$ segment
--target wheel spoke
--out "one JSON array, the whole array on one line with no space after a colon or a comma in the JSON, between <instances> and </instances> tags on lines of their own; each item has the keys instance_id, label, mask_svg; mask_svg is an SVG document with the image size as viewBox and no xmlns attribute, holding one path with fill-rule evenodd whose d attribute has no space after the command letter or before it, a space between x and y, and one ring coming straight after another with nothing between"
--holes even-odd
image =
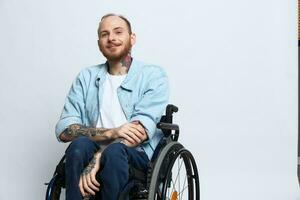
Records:
<instances>
[{"instance_id":1,"label":"wheel spoke","mask_svg":"<svg viewBox=\"0 0 300 200\"><path fill-rule=\"evenodd\" d=\"M186 186L182 189L183 190L178 193L181 194L184 190L188 188L188 185Z\"/></svg>"},{"instance_id":2,"label":"wheel spoke","mask_svg":"<svg viewBox=\"0 0 300 200\"><path fill-rule=\"evenodd\" d=\"M182 166L183 162L183 160L182 160L179 168L177 174L175 181L175 185L176 184L179 173L180 170ZM179 160L178 159L178 161L179 161Z\"/></svg>"},{"instance_id":3,"label":"wheel spoke","mask_svg":"<svg viewBox=\"0 0 300 200\"><path fill-rule=\"evenodd\" d=\"M171 182L173 187L173 191L177 189L176 188L175 184L171 178Z\"/></svg>"},{"instance_id":4,"label":"wheel spoke","mask_svg":"<svg viewBox=\"0 0 300 200\"><path fill-rule=\"evenodd\" d=\"M177 172L175 172L176 176L175 181L172 180L174 180L171 176L170 179L171 179L170 181L172 186L170 188L167 189L168 193L167 197L170 199L170 195L172 195L174 191L179 191L177 194L178 199L182 199L183 198L183 194L184 190L189 186L186 186L187 175L185 174L183 185L183 189L181 189L181 185L182 187L180 180L180 175L181 177L180 171L184 162L183 158L180 156L179 158L178 156L177 163ZM176 189L176 185L178 186L177 190ZM176 168L174 165L175 169L176 169ZM179 160L182 159L181 161ZM172 187L172 191L171 188Z\"/></svg>"},{"instance_id":5,"label":"wheel spoke","mask_svg":"<svg viewBox=\"0 0 300 200\"><path fill-rule=\"evenodd\" d=\"M182 193L186 187L188 187L187 185L185 188L185 184L187 179L187 175L185 175L184 183L183 186L183 190L181 191L179 191L179 196L181 193L181 198L179 199L182 199L182 195L183 197Z\"/></svg>"}]
</instances>

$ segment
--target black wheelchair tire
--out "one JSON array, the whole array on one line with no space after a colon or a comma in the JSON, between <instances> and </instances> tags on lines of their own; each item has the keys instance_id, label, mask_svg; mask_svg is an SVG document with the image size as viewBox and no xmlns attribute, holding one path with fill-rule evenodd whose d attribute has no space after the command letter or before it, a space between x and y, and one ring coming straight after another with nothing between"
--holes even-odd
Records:
<instances>
[{"instance_id":1,"label":"black wheelchair tire","mask_svg":"<svg viewBox=\"0 0 300 200\"><path fill-rule=\"evenodd\" d=\"M188 188L189 200L200 200L200 195L199 180L197 168L196 163L191 153L183 147L184 146L177 142L171 142L165 146L158 157L155 163L154 168L152 172L151 179L148 191L148 200L166 200L166 190L170 175L173 166L176 159L180 156L183 158L185 167L186 167L186 171L188 175ZM160 184L164 184L162 188L158 188Z\"/></svg>"},{"instance_id":2,"label":"black wheelchair tire","mask_svg":"<svg viewBox=\"0 0 300 200\"><path fill-rule=\"evenodd\" d=\"M56 175L58 174L54 175L50 182L48 184L46 195L46 200L59 200L60 198L61 191L61 187L57 184L58 179L58 175Z\"/></svg>"}]
</instances>

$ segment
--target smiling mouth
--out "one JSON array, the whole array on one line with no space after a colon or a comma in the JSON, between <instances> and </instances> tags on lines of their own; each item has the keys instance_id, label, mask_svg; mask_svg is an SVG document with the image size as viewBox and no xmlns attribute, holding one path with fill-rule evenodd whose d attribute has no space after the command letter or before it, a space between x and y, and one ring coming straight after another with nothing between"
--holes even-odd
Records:
<instances>
[{"instance_id":1,"label":"smiling mouth","mask_svg":"<svg viewBox=\"0 0 300 200\"><path fill-rule=\"evenodd\" d=\"M109 50L107 51L114 52L118 50L118 46L113 46L106 48Z\"/></svg>"},{"instance_id":2,"label":"smiling mouth","mask_svg":"<svg viewBox=\"0 0 300 200\"><path fill-rule=\"evenodd\" d=\"M122 45L109 45L106 47L110 49L111 48L115 48L120 46Z\"/></svg>"}]
</instances>

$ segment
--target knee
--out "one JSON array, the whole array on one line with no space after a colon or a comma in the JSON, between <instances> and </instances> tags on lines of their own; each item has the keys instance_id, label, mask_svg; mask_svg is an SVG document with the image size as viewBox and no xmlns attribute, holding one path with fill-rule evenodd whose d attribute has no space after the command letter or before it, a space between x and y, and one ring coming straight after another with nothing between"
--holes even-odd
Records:
<instances>
[{"instance_id":1,"label":"knee","mask_svg":"<svg viewBox=\"0 0 300 200\"><path fill-rule=\"evenodd\" d=\"M89 138L85 137L79 137L75 139L74 139L69 146L66 151L66 156L70 156L74 158L79 158L83 156L86 153L92 150L94 144L93 143Z\"/></svg>"},{"instance_id":2,"label":"knee","mask_svg":"<svg viewBox=\"0 0 300 200\"><path fill-rule=\"evenodd\" d=\"M100 159L104 161L108 159L113 161L118 162L118 160L126 158L127 153L126 150L127 146L121 143L115 143L111 144L104 150Z\"/></svg>"}]
</instances>

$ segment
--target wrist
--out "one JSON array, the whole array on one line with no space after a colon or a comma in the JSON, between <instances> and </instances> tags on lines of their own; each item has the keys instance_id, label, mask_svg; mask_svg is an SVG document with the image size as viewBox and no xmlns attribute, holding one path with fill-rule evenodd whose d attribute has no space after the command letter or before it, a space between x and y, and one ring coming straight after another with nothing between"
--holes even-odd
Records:
<instances>
[{"instance_id":1,"label":"wrist","mask_svg":"<svg viewBox=\"0 0 300 200\"><path fill-rule=\"evenodd\" d=\"M98 152L94 154L94 157L97 161L101 156L101 152L99 150Z\"/></svg>"},{"instance_id":2,"label":"wrist","mask_svg":"<svg viewBox=\"0 0 300 200\"><path fill-rule=\"evenodd\" d=\"M117 139L118 138L117 135L117 128L113 128L108 131L110 131L110 135L109 133L111 139Z\"/></svg>"}]
</instances>

